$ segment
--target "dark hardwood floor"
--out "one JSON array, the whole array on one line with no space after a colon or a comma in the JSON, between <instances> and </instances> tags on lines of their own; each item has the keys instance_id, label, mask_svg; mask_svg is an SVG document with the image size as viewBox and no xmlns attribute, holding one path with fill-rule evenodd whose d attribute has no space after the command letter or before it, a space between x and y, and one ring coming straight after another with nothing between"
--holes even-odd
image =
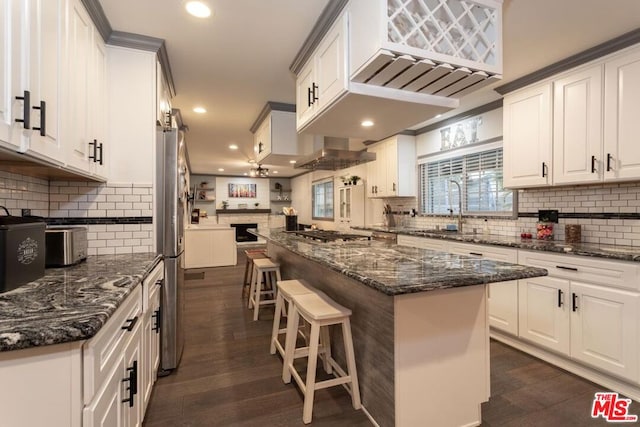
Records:
<instances>
[{"instance_id":1,"label":"dark hardwood floor","mask_svg":"<svg viewBox=\"0 0 640 427\"><path fill-rule=\"evenodd\" d=\"M282 359L268 354L273 310L262 309L260 320L255 323L239 294L245 265L243 253L239 251L237 266L188 271L186 286L185 348L180 368L171 375L158 379L145 418L144 427L169 426L302 426L302 396L293 384L285 385L281 379ZM608 425L603 419L592 420L590 414L594 393L602 388L498 342L491 341L491 400L482 406L483 426L585 426ZM350 397L341 386L316 392L312 426L371 426L370 422L363 412L353 410ZM632 414L640 414L640 405L634 402L629 409ZM426 419L423 426L431 426Z\"/></svg>"}]
</instances>

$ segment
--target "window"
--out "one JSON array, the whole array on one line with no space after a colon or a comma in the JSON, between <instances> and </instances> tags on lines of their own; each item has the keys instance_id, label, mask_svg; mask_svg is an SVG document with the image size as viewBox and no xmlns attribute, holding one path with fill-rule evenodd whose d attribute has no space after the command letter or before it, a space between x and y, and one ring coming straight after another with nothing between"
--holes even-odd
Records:
<instances>
[{"instance_id":1,"label":"window","mask_svg":"<svg viewBox=\"0 0 640 427\"><path fill-rule=\"evenodd\" d=\"M495 148L483 151L431 161L419 165L420 177L421 212L428 214L450 214L452 209L457 214L460 200L462 200L462 214L488 215L512 215L514 210L514 192L503 189L503 167L502 148ZM458 186L451 181L457 182L460 186L462 194L458 194Z\"/></svg>"},{"instance_id":2,"label":"window","mask_svg":"<svg viewBox=\"0 0 640 427\"><path fill-rule=\"evenodd\" d=\"M334 187L333 178L329 178L312 184L312 219L323 220L334 220Z\"/></svg>"}]
</instances>

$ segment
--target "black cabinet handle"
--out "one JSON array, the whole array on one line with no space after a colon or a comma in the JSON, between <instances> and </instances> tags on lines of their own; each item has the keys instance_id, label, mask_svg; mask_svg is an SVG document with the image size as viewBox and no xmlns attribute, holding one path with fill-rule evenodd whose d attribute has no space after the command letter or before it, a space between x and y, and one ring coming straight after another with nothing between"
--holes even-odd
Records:
<instances>
[{"instance_id":1,"label":"black cabinet handle","mask_svg":"<svg viewBox=\"0 0 640 427\"><path fill-rule=\"evenodd\" d=\"M313 103L312 96L312 88L310 87L308 87L308 104L309 108Z\"/></svg>"},{"instance_id":2,"label":"black cabinet handle","mask_svg":"<svg viewBox=\"0 0 640 427\"><path fill-rule=\"evenodd\" d=\"M558 307L562 307L564 303L563 298L563 293L561 289L558 289Z\"/></svg>"},{"instance_id":3,"label":"black cabinet handle","mask_svg":"<svg viewBox=\"0 0 640 427\"><path fill-rule=\"evenodd\" d=\"M24 129L31 129L30 122L30 112L31 108L30 101L30 91L23 91L23 96L16 96L15 99L18 100L23 100L23 119L15 119L16 122L23 123Z\"/></svg>"},{"instance_id":4,"label":"black cabinet handle","mask_svg":"<svg viewBox=\"0 0 640 427\"><path fill-rule=\"evenodd\" d=\"M596 157L592 155L591 158L591 173L595 173L596 171L595 167Z\"/></svg>"},{"instance_id":5,"label":"black cabinet handle","mask_svg":"<svg viewBox=\"0 0 640 427\"><path fill-rule=\"evenodd\" d=\"M42 136L46 136L46 102L44 101L40 101L40 106L34 106L33 109L40 110L40 127L33 127L34 130L39 130L40 135Z\"/></svg>"},{"instance_id":6,"label":"black cabinet handle","mask_svg":"<svg viewBox=\"0 0 640 427\"><path fill-rule=\"evenodd\" d=\"M262 153L264 149L264 144L261 142L259 142L258 147L258 153Z\"/></svg>"},{"instance_id":7,"label":"black cabinet handle","mask_svg":"<svg viewBox=\"0 0 640 427\"><path fill-rule=\"evenodd\" d=\"M395 181L392 185L392 191L395 192L396 190L396 185Z\"/></svg>"},{"instance_id":8,"label":"black cabinet handle","mask_svg":"<svg viewBox=\"0 0 640 427\"><path fill-rule=\"evenodd\" d=\"M577 303L578 297L576 293L572 293L572 311L575 312L576 312L578 308Z\"/></svg>"},{"instance_id":9,"label":"black cabinet handle","mask_svg":"<svg viewBox=\"0 0 640 427\"><path fill-rule=\"evenodd\" d=\"M164 279L158 279L157 281L156 279L155 285L158 286L162 287L164 283Z\"/></svg>"},{"instance_id":10,"label":"black cabinet handle","mask_svg":"<svg viewBox=\"0 0 640 427\"><path fill-rule=\"evenodd\" d=\"M319 88L319 86L314 82L313 84L312 82L313 98L313 103L315 103L315 101L318 101L318 95L316 92Z\"/></svg>"},{"instance_id":11,"label":"black cabinet handle","mask_svg":"<svg viewBox=\"0 0 640 427\"><path fill-rule=\"evenodd\" d=\"M130 408L134 406L134 397L138 392L138 362L134 360L132 367L128 368L127 367L128 377L123 379L122 382L128 383L127 391L129 392L129 397L122 400L122 403L128 403Z\"/></svg>"},{"instance_id":12,"label":"black cabinet handle","mask_svg":"<svg viewBox=\"0 0 640 427\"><path fill-rule=\"evenodd\" d=\"M611 171L611 163L612 157L610 153L607 153L607 165L606 169L607 171Z\"/></svg>"},{"instance_id":13,"label":"black cabinet handle","mask_svg":"<svg viewBox=\"0 0 640 427\"><path fill-rule=\"evenodd\" d=\"M578 271L578 268L562 266L556 265L556 268L566 270L574 271Z\"/></svg>"},{"instance_id":14,"label":"black cabinet handle","mask_svg":"<svg viewBox=\"0 0 640 427\"><path fill-rule=\"evenodd\" d=\"M546 163L544 162L542 162L542 177L546 177L547 171Z\"/></svg>"},{"instance_id":15,"label":"black cabinet handle","mask_svg":"<svg viewBox=\"0 0 640 427\"><path fill-rule=\"evenodd\" d=\"M89 155L89 160L93 160L94 164L96 162L97 154L97 141L95 138L93 141L88 143L89 146L93 153Z\"/></svg>"},{"instance_id":16,"label":"black cabinet handle","mask_svg":"<svg viewBox=\"0 0 640 427\"><path fill-rule=\"evenodd\" d=\"M136 316L132 319L126 319L127 325L121 327L122 330L126 330L129 332L131 332L135 326L138 321L139 317L137 316Z\"/></svg>"},{"instance_id":17,"label":"black cabinet handle","mask_svg":"<svg viewBox=\"0 0 640 427\"><path fill-rule=\"evenodd\" d=\"M96 151L99 152L99 156L97 158L96 162L100 164L101 165L103 165L103 143L99 143L98 145L97 143Z\"/></svg>"},{"instance_id":18,"label":"black cabinet handle","mask_svg":"<svg viewBox=\"0 0 640 427\"><path fill-rule=\"evenodd\" d=\"M469 252L470 255L473 255L482 257L483 255L482 253L474 252Z\"/></svg>"},{"instance_id":19,"label":"black cabinet handle","mask_svg":"<svg viewBox=\"0 0 640 427\"><path fill-rule=\"evenodd\" d=\"M151 331L155 331L158 335L159 334L161 322L161 309L159 308L153 312L152 318L154 319L154 323Z\"/></svg>"}]
</instances>

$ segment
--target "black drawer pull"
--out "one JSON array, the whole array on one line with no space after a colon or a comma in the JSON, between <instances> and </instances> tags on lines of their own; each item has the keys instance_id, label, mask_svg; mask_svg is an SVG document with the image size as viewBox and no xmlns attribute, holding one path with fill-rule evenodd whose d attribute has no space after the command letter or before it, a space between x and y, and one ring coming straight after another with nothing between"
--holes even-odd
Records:
<instances>
[{"instance_id":1,"label":"black drawer pull","mask_svg":"<svg viewBox=\"0 0 640 427\"><path fill-rule=\"evenodd\" d=\"M607 153L607 164L606 169L607 171L611 171L612 167L611 168L611 163L612 157L610 153Z\"/></svg>"},{"instance_id":2,"label":"black drawer pull","mask_svg":"<svg viewBox=\"0 0 640 427\"><path fill-rule=\"evenodd\" d=\"M482 257L483 255L482 253L474 252L469 252L470 255L473 255Z\"/></svg>"},{"instance_id":3,"label":"black drawer pull","mask_svg":"<svg viewBox=\"0 0 640 427\"><path fill-rule=\"evenodd\" d=\"M131 332L134 328L139 318L140 317L136 316L132 319L127 319L126 321L128 324L124 326L121 327L122 330L126 330L129 332Z\"/></svg>"},{"instance_id":4,"label":"black drawer pull","mask_svg":"<svg viewBox=\"0 0 640 427\"><path fill-rule=\"evenodd\" d=\"M563 293L561 289L558 289L558 307L562 307L564 303Z\"/></svg>"},{"instance_id":5,"label":"black drawer pull","mask_svg":"<svg viewBox=\"0 0 640 427\"><path fill-rule=\"evenodd\" d=\"M562 266L557 265L556 268L566 270L574 271L578 271L578 268Z\"/></svg>"},{"instance_id":6,"label":"black drawer pull","mask_svg":"<svg viewBox=\"0 0 640 427\"><path fill-rule=\"evenodd\" d=\"M158 335L160 331L161 319L161 310L159 307L158 309L154 311L154 313L152 316L153 320L154 318L154 323L152 328L153 332L154 330Z\"/></svg>"},{"instance_id":7,"label":"black drawer pull","mask_svg":"<svg viewBox=\"0 0 640 427\"><path fill-rule=\"evenodd\" d=\"M40 110L40 127L33 127L34 130L38 130L41 136L46 136L46 102L44 101L40 101L40 106L34 106L33 109Z\"/></svg>"},{"instance_id":8,"label":"black drawer pull","mask_svg":"<svg viewBox=\"0 0 640 427\"><path fill-rule=\"evenodd\" d=\"M134 397L138 392L138 362L134 360L132 367L128 368L127 367L128 377L123 379L122 382L128 382L129 386L126 388L129 393L129 397L122 400L122 403L128 403L130 408L134 406Z\"/></svg>"},{"instance_id":9,"label":"black drawer pull","mask_svg":"<svg viewBox=\"0 0 640 427\"><path fill-rule=\"evenodd\" d=\"M546 177L547 173L547 167L545 162L542 162L542 177Z\"/></svg>"},{"instance_id":10,"label":"black drawer pull","mask_svg":"<svg viewBox=\"0 0 640 427\"><path fill-rule=\"evenodd\" d=\"M23 91L23 96L16 96L15 99L23 101L23 119L15 119L16 122L24 123L23 124L24 129L30 129L30 112L31 108L30 99L30 91Z\"/></svg>"},{"instance_id":11,"label":"black drawer pull","mask_svg":"<svg viewBox=\"0 0 640 427\"><path fill-rule=\"evenodd\" d=\"M596 164L596 158L595 156L591 156L591 173L595 173L596 171L595 162Z\"/></svg>"},{"instance_id":12,"label":"black drawer pull","mask_svg":"<svg viewBox=\"0 0 640 427\"><path fill-rule=\"evenodd\" d=\"M576 293L572 293L572 311L576 312L578 308L577 304L578 296Z\"/></svg>"},{"instance_id":13,"label":"black drawer pull","mask_svg":"<svg viewBox=\"0 0 640 427\"><path fill-rule=\"evenodd\" d=\"M158 279L157 281L156 279L155 285L158 286L162 287L164 283L164 279Z\"/></svg>"},{"instance_id":14,"label":"black drawer pull","mask_svg":"<svg viewBox=\"0 0 640 427\"><path fill-rule=\"evenodd\" d=\"M317 89L319 93L319 87L317 84L313 83L312 82L313 98L313 103L315 103L315 101L318 101L318 95L316 92Z\"/></svg>"}]
</instances>

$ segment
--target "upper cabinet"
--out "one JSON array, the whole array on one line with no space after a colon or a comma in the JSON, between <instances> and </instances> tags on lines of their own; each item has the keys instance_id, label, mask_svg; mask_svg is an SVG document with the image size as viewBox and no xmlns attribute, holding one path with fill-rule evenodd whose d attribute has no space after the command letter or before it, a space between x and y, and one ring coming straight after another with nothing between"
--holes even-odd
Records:
<instances>
[{"instance_id":1,"label":"upper cabinet","mask_svg":"<svg viewBox=\"0 0 640 427\"><path fill-rule=\"evenodd\" d=\"M292 69L297 76L297 131L322 135L380 140L458 106L459 98L501 78L502 60L501 29L501 0L485 0L470 2L458 0L427 2L420 0L403 1L395 0L351 0L306 61L295 61ZM367 127L360 126L363 120L371 120L375 126Z\"/></svg>"},{"instance_id":2,"label":"upper cabinet","mask_svg":"<svg viewBox=\"0 0 640 427\"><path fill-rule=\"evenodd\" d=\"M504 186L509 188L516 187L533 187L549 185L551 181L552 131L552 120L551 83L544 83L533 87L529 87L505 97L503 104L503 126Z\"/></svg>"},{"instance_id":3,"label":"upper cabinet","mask_svg":"<svg viewBox=\"0 0 640 427\"><path fill-rule=\"evenodd\" d=\"M415 137L406 135L396 135L370 147L366 150L376 154L376 160L367 164L367 197L372 198L403 197L417 197L417 174Z\"/></svg>"},{"instance_id":4,"label":"upper cabinet","mask_svg":"<svg viewBox=\"0 0 640 427\"><path fill-rule=\"evenodd\" d=\"M297 159L298 153L298 137L295 126L296 120L296 115L294 106L287 104L281 104L268 102L254 123L250 130L254 133L254 152L256 163L263 163L289 165L289 161Z\"/></svg>"},{"instance_id":5,"label":"upper cabinet","mask_svg":"<svg viewBox=\"0 0 640 427\"><path fill-rule=\"evenodd\" d=\"M505 96L504 101L504 187L514 188L535 187L550 185L583 184L640 179L640 146L636 143L635 128L640 109L640 47L636 46L611 55Z\"/></svg>"},{"instance_id":6,"label":"upper cabinet","mask_svg":"<svg viewBox=\"0 0 640 427\"><path fill-rule=\"evenodd\" d=\"M15 119L23 120L23 103L15 97L23 97L24 93L21 88L20 70L21 54L20 32L22 31L21 9L17 0L10 1L4 0L0 7L0 114L0 145L18 151L21 144L19 131L23 128L22 124L18 124ZM13 135L14 131L18 135Z\"/></svg>"}]
</instances>

